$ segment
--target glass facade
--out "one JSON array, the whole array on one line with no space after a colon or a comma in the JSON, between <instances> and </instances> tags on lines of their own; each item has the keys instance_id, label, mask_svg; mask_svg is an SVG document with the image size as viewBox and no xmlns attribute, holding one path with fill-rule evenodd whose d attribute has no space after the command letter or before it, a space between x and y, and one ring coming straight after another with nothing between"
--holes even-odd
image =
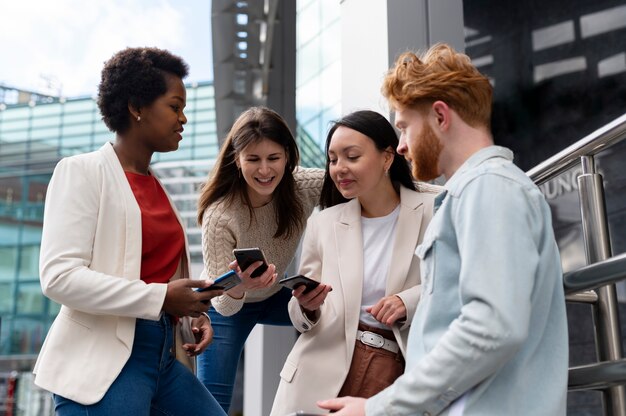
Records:
<instances>
[{"instance_id":1,"label":"glass facade","mask_svg":"<svg viewBox=\"0 0 626 416\"><path fill-rule=\"evenodd\" d=\"M494 95L492 127L496 143L511 148L516 154L515 162L523 169L527 170L623 114L626 106L626 7L623 0L578 0L565 5L557 0L550 0L535 4L531 2L517 2L514 11L495 0L464 1L464 13L466 28L466 52L482 72L490 77L494 86ZM581 170L576 168L540 187L552 205L565 272L585 265L576 178ZM626 222L626 200L623 191L626 175L617 166L623 163L626 147L623 143L600 153L596 159L598 170L605 175L605 187L614 254L626 252L626 241L619 227Z\"/></svg>"},{"instance_id":2,"label":"glass facade","mask_svg":"<svg viewBox=\"0 0 626 416\"><path fill-rule=\"evenodd\" d=\"M299 128L299 136L309 136L320 148L324 147L326 135L330 121L340 118L341 114L341 47L340 2L336 0L297 0L296 29L296 116Z\"/></svg>"},{"instance_id":3,"label":"glass facade","mask_svg":"<svg viewBox=\"0 0 626 416\"><path fill-rule=\"evenodd\" d=\"M35 102L19 105L2 105L0 113L0 314L1 322L0 345L0 364L3 359L17 356L35 358L48 329L59 309L58 305L42 295L39 282L38 265L44 202L47 185L55 165L63 157L95 150L114 137L101 120L95 99L87 97L45 103ZM195 213L198 187L204 180L218 152L215 117L214 90L211 82L187 85L187 106L185 110L188 120L179 151L154 155L153 168L162 179L165 186L172 195L188 227L193 262L201 266L200 233L196 226Z\"/></svg>"},{"instance_id":4,"label":"glass facade","mask_svg":"<svg viewBox=\"0 0 626 416\"><path fill-rule=\"evenodd\" d=\"M539 3L524 1L511 5L495 0L473 0L464 2L464 17L466 29L466 51L475 65L492 80L494 87L493 129L495 140L517 151L516 163L527 170L624 113L626 101L626 3L622 0L579 0L567 2L548 0Z\"/></svg>"}]
</instances>

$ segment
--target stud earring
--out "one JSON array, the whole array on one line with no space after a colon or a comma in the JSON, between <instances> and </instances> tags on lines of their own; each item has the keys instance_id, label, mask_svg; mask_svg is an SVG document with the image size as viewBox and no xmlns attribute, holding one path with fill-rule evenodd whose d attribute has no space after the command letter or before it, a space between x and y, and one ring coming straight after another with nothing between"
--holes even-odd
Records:
<instances>
[{"instance_id":1,"label":"stud earring","mask_svg":"<svg viewBox=\"0 0 626 416\"><path fill-rule=\"evenodd\" d=\"M136 119L138 122L141 120L141 117L138 115Z\"/></svg>"}]
</instances>

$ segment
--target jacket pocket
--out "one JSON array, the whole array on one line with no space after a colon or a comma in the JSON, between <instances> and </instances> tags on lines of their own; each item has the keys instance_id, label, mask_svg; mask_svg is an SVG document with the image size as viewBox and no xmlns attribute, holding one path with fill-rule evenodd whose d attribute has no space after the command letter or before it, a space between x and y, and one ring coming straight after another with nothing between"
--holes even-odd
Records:
<instances>
[{"instance_id":1,"label":"jacket pocket","mask_svg":"<svg viewBox=\"0 0 626 416\"><path fill-rule=\"evenodd\" d=\"M94 321L93 316L85 313L72 310L72 311L61 309L59 316L64 322L68 323L72 323L77 325L87 330L91 331L94 325Z\"/></svg>"},{"instance_id":2,"label":"jacket pocket","mask_svg":"<svg viewBox=\"0 0 626 416\"><path fill-rule=\"evenodd\" d=\"M297 366L289 361L286 361L280 373L280 377L286 382L291 383L295 374L297 370Z\"/></svg>"},{"instance_id":3,"label":"jacket pocket","mask_svg":"<svg viewBox=\"0 0 626 416\"><path fill-rule=\"evenodd\" d=\"M420 259L420 271L423 289L423 293L432 293L434 288L434 282L436 259L435 255L436 253L436 236L426 236L420 245L417 246L415 253Z\"/></svg>"}]
</instances>

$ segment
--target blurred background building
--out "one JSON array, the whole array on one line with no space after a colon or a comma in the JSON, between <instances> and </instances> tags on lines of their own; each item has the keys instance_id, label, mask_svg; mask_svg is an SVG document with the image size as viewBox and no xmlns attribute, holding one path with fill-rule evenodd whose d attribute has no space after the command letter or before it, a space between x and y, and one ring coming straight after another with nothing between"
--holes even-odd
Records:
<instances>
[{"instance_id":1,"label":"blurred background building","mask_svg":"<svg viewBox=\"0 0 626 416\"><path fill-rule=\"evenodd\" d=\"M496 143L514 149L518 166L527 170L624 113L626 106L626 2L622 0L520 1L513 4L494 0L213 0L210 21L213 33L213 61L214 79L187 85L187 125L179 151L155 156L153 167L173 197L187 225L194 271L201 271L200 231L195 222L197 191L210 170L221 143L237 115L250 105L266 105L283 114L297 136L304 166L324 166L324 148L328 123L353 110L367 108L392 116L379 93L381 79L398 54L408 49L423 49L441 40L465 51L495 87L493 129ZM70 97L20 90L3 84L0 88L0 416L6 397L14 397L15 414L50 414L49 396L33 388L29 374L42 341L60 306L41 295L38 272L38 258L45 191L54 166L62 157L94 150L114 138L101 121L93 97ZM248 416L268 414L282 363L296 336L292 328L259 327L250 335L231 412ZM573 270L585 264L576 181L579 171L575 169L541 186L553 209L554 222L565 271ZM624 143L600 154L596 161L604 177L613 254L626 253L626 172L623 168L626 151ZM569 304L571 364L585 364L595 360L593 328L589 305ZM599 415L600 393L570 393L568 415ZM623 283L617 289L623 323L626 294Z\"/></svg>"}]
</instances>

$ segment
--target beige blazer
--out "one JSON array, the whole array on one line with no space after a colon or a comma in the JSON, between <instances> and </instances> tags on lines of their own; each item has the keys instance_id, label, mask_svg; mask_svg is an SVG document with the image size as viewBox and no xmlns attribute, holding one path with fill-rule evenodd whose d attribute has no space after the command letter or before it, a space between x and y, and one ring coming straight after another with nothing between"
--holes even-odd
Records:
<instances>
[{"instance_id":1,"label":"beige blazer","mask_svg":"<svg viewBox=\"0 0 626 416\"><path fill-rule=\"evenodd\" d=\"M47 190L40 257L40 276L43 293L62 306L46 337L35 366L35 385L82 404L92 404L99 401L119 374L131 354L136 318L158 320L168 286L164 284L147 284L140 280L142 241L140 209L111 144L107 143L97 151L63 159L58 163ZM185 239L186 254L182 259L179 275L173 278L189 276L189 256Z\"/></svg>"},{"instance_id":2,"label":"beige blazer","mask_svg":"<svg viewBox=\"0 0 626 416\"><path fill-rule=\"evenodd\" d=\"M318 400L336 397L348 373L355 344L361 303L363 274L363 258L361 222L361 208L357 199L326 209L310 217L303 242L302 256L299 272L334 287L320 309L319 319L311 322L302 312L296 299L292 298L289 304L289 314L294 325L301 334L288 357L280 374L281 379L272 409L272 415L281 416L300 410L307 412L322 412L314 403ZM414 253L432 216L434 198L438 191L430 187L424 192L416 192L401 187L401 204L389 273L386 277L386 295L397 294L403 301L407 309L407 319L402 326L394 325L392 330L404 354L409 329L420 295L419 259Z\"/></svg>"}]
</instances>

